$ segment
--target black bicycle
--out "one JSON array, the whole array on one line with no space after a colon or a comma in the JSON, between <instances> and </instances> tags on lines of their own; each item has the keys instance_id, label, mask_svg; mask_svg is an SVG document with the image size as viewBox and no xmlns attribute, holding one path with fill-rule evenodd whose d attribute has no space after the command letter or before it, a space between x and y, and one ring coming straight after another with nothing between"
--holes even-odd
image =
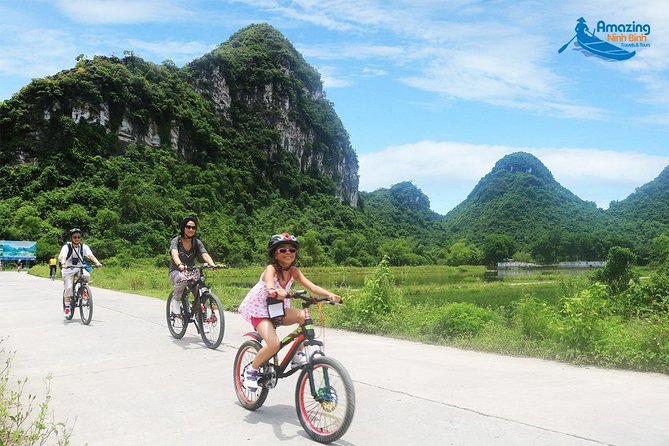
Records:
<instances>
[{"instance_id":1,"label":"black bicycle","mask_svg":"<svg viewBox=\"0 0 669 446\"><path fill-rule=\"evenodd\" d=\"M188 271L198 272L194 278L189 281L180 299L180 309L178 313L172 312L173 290L168 296L166 308L166 315L168 328L172 336L177 339L181 339L185 334L189 323L193 322L207 348L215 349L222 343L225 327L225 323L222 305L219 298L212 292L210 287L206 282L205 269L219 268L221 266L205 264L201 266L187 267ZM190 295L193 299L188 301Z\"/></svg>"},{"instance_id":2,"label":"black bicycle","mask_svg":"<svg viewBox=\"0 0 669 446\"><path fill-rule=\"evenodd\" d=\"M69 306L69 313L65 316L67 320L71 320L73 318L75 310L78 306L80 312L81 322L86 325L89 325L92 319L93 309L93 297L92 292L88 284L83 277L82 270L90 268L90 266L84 265L77 265L73 266L68 266L67 269L79 269L80 271L75 273L76 279L73 284L73 296L69 302L65 302L65 295L63 291L63 310Z\"/></svg>"},{"instance_id":3,"label":"black bicycle","mask_svg":"<svg viewBox=\"0 0 669 446\"><path fill-rule=\"evenodd\" d=\"M244 387L244 376L247 366L251 364L262 345L262 338L258 332L250 332L243 335L250 337L239 348L233 364L233 381L237 397L242 407L253 411L261 407L267 398L269 391L277 385L279 379L288 377L297 371L301 372L297 380L295 392L295 402L298 418L303 428L312 439L322 443L329 443L342 437L352 423L355 407L355 396L353 382L343 365L334 359L325 356L323 343L315 339L314 325L308 308L313 304L323 302L334 304L329 298L309 297L304 290L291 293L291 298L299 298L304 302L305 322L284 338L280 343L279 351L290 344L288 352L280 362L278 358L278 353L260 367L258 373L258 388L253 392ZM301 344L305 347L307 361L305 365L295 368L291 368L290 362L298 351Z\"/></svg>"}]
</instances>

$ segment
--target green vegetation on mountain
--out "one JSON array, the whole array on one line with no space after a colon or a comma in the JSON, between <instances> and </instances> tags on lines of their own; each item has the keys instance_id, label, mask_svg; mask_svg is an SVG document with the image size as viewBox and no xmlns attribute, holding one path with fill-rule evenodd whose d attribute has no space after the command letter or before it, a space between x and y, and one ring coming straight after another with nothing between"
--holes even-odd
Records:
<instances>
[{"instance_id":1,"label":"green vegetation on mountain","mask_svg":"<svg viewBox=\"0 0 669 446\"><path fill-rule=\"evenodd\" d=\"M665 225L669 225L669 166L667 166L654 180L636 189L637 190L624 200L611 202L609 209L610 213L617 216L622 217L627 221L637 224L644 222L651 222Z\"/></svg>"},{"instance_id":2,"label":"green vegetation on mountain","mask_svg":"<svg viewBox=\"0 0 669 446\"><path fill-rule=\"evenodd\" d=\"M180 68L169 61L154 65L127 51L124 57L78 57L74 67L43 79L35 79L9 100L0 102L0 238L38 240L38 257L44 259L57 251L68 228L79 225L99 258L118 264L139 257L155 257L156 264L165 264L167 244L183 215L194 214L201 219L200 235L216 259L234 265L262 263L268 235L284 229L298 234L302 241L301 260L304 265L375 265L386 255L390 265L492 263L510 257L547 263L563 260L604 259L612 245L634 249L640 261L661 261L669 250L669 170L606 212L582 200L557 183L546 167L531 154L517 153L504 157L479 183L464 202L443 217L429 210L429 199L411 182L403 182L372 192L358 192L358 163L347 133L323 91L320 76L278 31L266 24L245 27L209 53Z\"/></svg>"},{"instance_id":3,"label":"green vegetation on mountain","mask_svg":"<svg viewBox=\"0 0 669 446\"><path fill-rule=\"evenodd\" d=\"M658 264L669 255L669 226L669 165L654 180L638 188L624 200L611 202L607 212L617 219L625 232L630 235L634 242L635 247L643 261L650 261Z\"/></svg>"}]
</instances>

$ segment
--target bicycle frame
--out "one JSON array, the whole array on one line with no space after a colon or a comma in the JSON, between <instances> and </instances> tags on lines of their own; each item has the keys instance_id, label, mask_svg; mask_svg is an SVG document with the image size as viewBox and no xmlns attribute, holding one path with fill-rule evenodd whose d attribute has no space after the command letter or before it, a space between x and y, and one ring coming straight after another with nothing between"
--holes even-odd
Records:
<instances>
[{"instance_id":1,"label":"bicycle frame","mask_svg":"<svg viewBox=\"0 0 669 446\"><path fill-rule=\"evenodd\" d=\"M307 363L304 367L311 376L313 370L311 365L314 357L318 355L324 356L322 349L324 346L323 342L315 339L314 324L310 314L309 308L314 301L310 301L304 300L305 321L299 326L280 341L279 349L272 357L273 362L268 361L268 363L273 369L276 374L276 379L272 376L259 376L259 383L263 383L266 387L271 388L275 386L278 379L285 378L297 372L301 368L291 368L290 363L301 345L308 347L315 346L318 348L307 357ZM245 333L245 336L249 337L261 344L263 339L258 332L254 331ZM289 350L281 361L278 360L278 353L290 344ZM313 379L309 379L312 396L317 397ZM325 373L326 384L329 385L327 373Z\"/></svg>"},{"instance_id":2,"label":"bicycle frame","mask_svg":"<svg viewBox=\"0 0 669 446\"><path fill-rule=\"evenodd\" d=\"M335 359L325 355L323 342L315 339L314 325L309 308L311 304L325 302L335 305L334 299L319 297L308 297L306 291L291 292L291 297L300 297L304 302L304 322L278 342L278 348L267 361L263 362L256 373L257 385L247 386L246 380L253 382L253 372L248 373L248 368L257 357L258 352L263 348L261 335L256 332L249 332L244 335L250 338L242 343L237 351L233 366L233 377L235 392L240 404L246 409L253 411L261 407L266 400L271 389L277 385L279 379L287 377L299 370L295 390L295 405L299 422L309 436L320 443L329 443L338 439L346 432L352 421L355 409L355 394L352 380L343 365ZM305 346L306 364L294 368L290 366L301 345ZM279 362L279 354L282 349L287 349L285 356Z\"/></svg>"},{"instance_id":3,"label":"bicycle frame","mask_svg":"<svg viewBox=\"0 0 669 446\"><path fill-rule=\"evenodd\" d=\"M74 273L76 277L73 281L72 287L73 295L72 297L76 304L80 302L79 290L81 286L88 283L83 279L83 270L87 267L83 266L71 266L67 268L76 269L80 270Z\"/></svg>"},{"instance_id":4,"label":"bicycle frame","mask_svg":"<svg viewBox=\"0 0 669 446\"><path fill-rule=\"evenodd\" d=\"M189 266L188 271L198 272L190 277L185 278L183 293L179 296L170 293L166 310L167 325L170 332L174 338L181 339L186 332L189 324L193 323L207 347L214 349L218 347L222 341L225 325L222 304L219 299L212 291L206 280L205 269L213 268L219 268L220 266L204 264L200 266ZM179 303L179 309L176 313L172 304Z\"/></svg>"},{"instance_id":5,"label":"bicycle frame","mask_svg":"<svg viewBox=\"0 0 669 446\"><path fill-rule=\"evenodd\" d=\"M200 301L201 295L207 292L210 292L210 287L206 283L206 276L203 271L206 268L202 266L189 267L189 270L198 270L198 277L194 283L189 283L183 291L182 298L186 298L188 303L188 295L191 294L195 297L189 308L184 308L188 312L187 317L192 320L193 315L196 314Z\"/></svg>"},{"instance_id":6,"label":"bicycle frame","mask_svg":"<svg viewBox=\"0 0 669 446\"><path fill-rule=\"evenodd\" d=\"M65 316L67 320L71 320L77 307L79 309L82 323L88 325L92 321L93 303L93 297L87 281L84 278L83 270L89 267L85 265L73 265L68 268L78 270L73 273L72 278L72 295L67 303L65 299L65 289L63 292L63 307L66 312Z\"/></svg>"}]
</instances>

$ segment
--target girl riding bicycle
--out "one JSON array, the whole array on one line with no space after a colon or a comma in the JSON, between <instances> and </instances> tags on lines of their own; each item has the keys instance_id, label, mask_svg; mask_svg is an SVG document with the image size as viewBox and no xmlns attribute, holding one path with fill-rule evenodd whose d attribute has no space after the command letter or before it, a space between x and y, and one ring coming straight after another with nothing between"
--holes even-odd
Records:
<instances>
[{"instance_id":1,"label":"girl riding bicycle","mask_svg":"<svg viewBox=\"0 0 669 446\"><path fill-rule=\"evenodd\" d=\"M260 334L265 341L265 345L260 349L254 359L245 372L244 386L250 391L255 391L257 387L257 380L258 368L278 351L280 346L280 341L276 331L276 326L283 325L300 324L304 322L305 315L303 310L291 308L289 291L295 281L314 294L328 297L336 302L341 302L341 297L311 282L295 265L299 243L296 237L286 232L271 236L268 245L268 253L271 262L263 272L258 283L250 290L239 307L240 314L253 325L254 329ZM307 362L304 353L300 352L295 356L294 363L295 367L302 365Z\"/></svg>"}]
</instances>

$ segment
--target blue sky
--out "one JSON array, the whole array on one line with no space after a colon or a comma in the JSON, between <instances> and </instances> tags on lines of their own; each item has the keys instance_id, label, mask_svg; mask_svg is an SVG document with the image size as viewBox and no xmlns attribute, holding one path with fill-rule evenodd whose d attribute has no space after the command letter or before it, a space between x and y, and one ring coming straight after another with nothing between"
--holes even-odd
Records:
<instances>
[{"instance_id":1,"label":"blue sky","mask_svg":"<svg viewBox=\"0 0 669 446\"><path fill-rule=\"evenodd\" d=\"M606 208L611 200L621 200L658 175L669 162L669 8L664 0L590 0L553 2L446 0L308 0L286 1L264 0L0 0L0 101L9 98L33 78L50 75L73 66L78 55L122 55L126 49L156 64L168 59L180 66L206 53L248 24L266 22L279 29L321 74L327 96L348 131L360 162L360 190L369 191L404 181L413 181L430 199L432 209L443 215L462 201L501 156L520 150L534 154L550 169L557 181L580 197ZM610 24L650 24L649 47L639 49L633 58L620 63L587 56L572 43L561 55L556 51L573 37L577 18L584 17L592 30L600 19Z\"/></svg>"}]
</instances>

